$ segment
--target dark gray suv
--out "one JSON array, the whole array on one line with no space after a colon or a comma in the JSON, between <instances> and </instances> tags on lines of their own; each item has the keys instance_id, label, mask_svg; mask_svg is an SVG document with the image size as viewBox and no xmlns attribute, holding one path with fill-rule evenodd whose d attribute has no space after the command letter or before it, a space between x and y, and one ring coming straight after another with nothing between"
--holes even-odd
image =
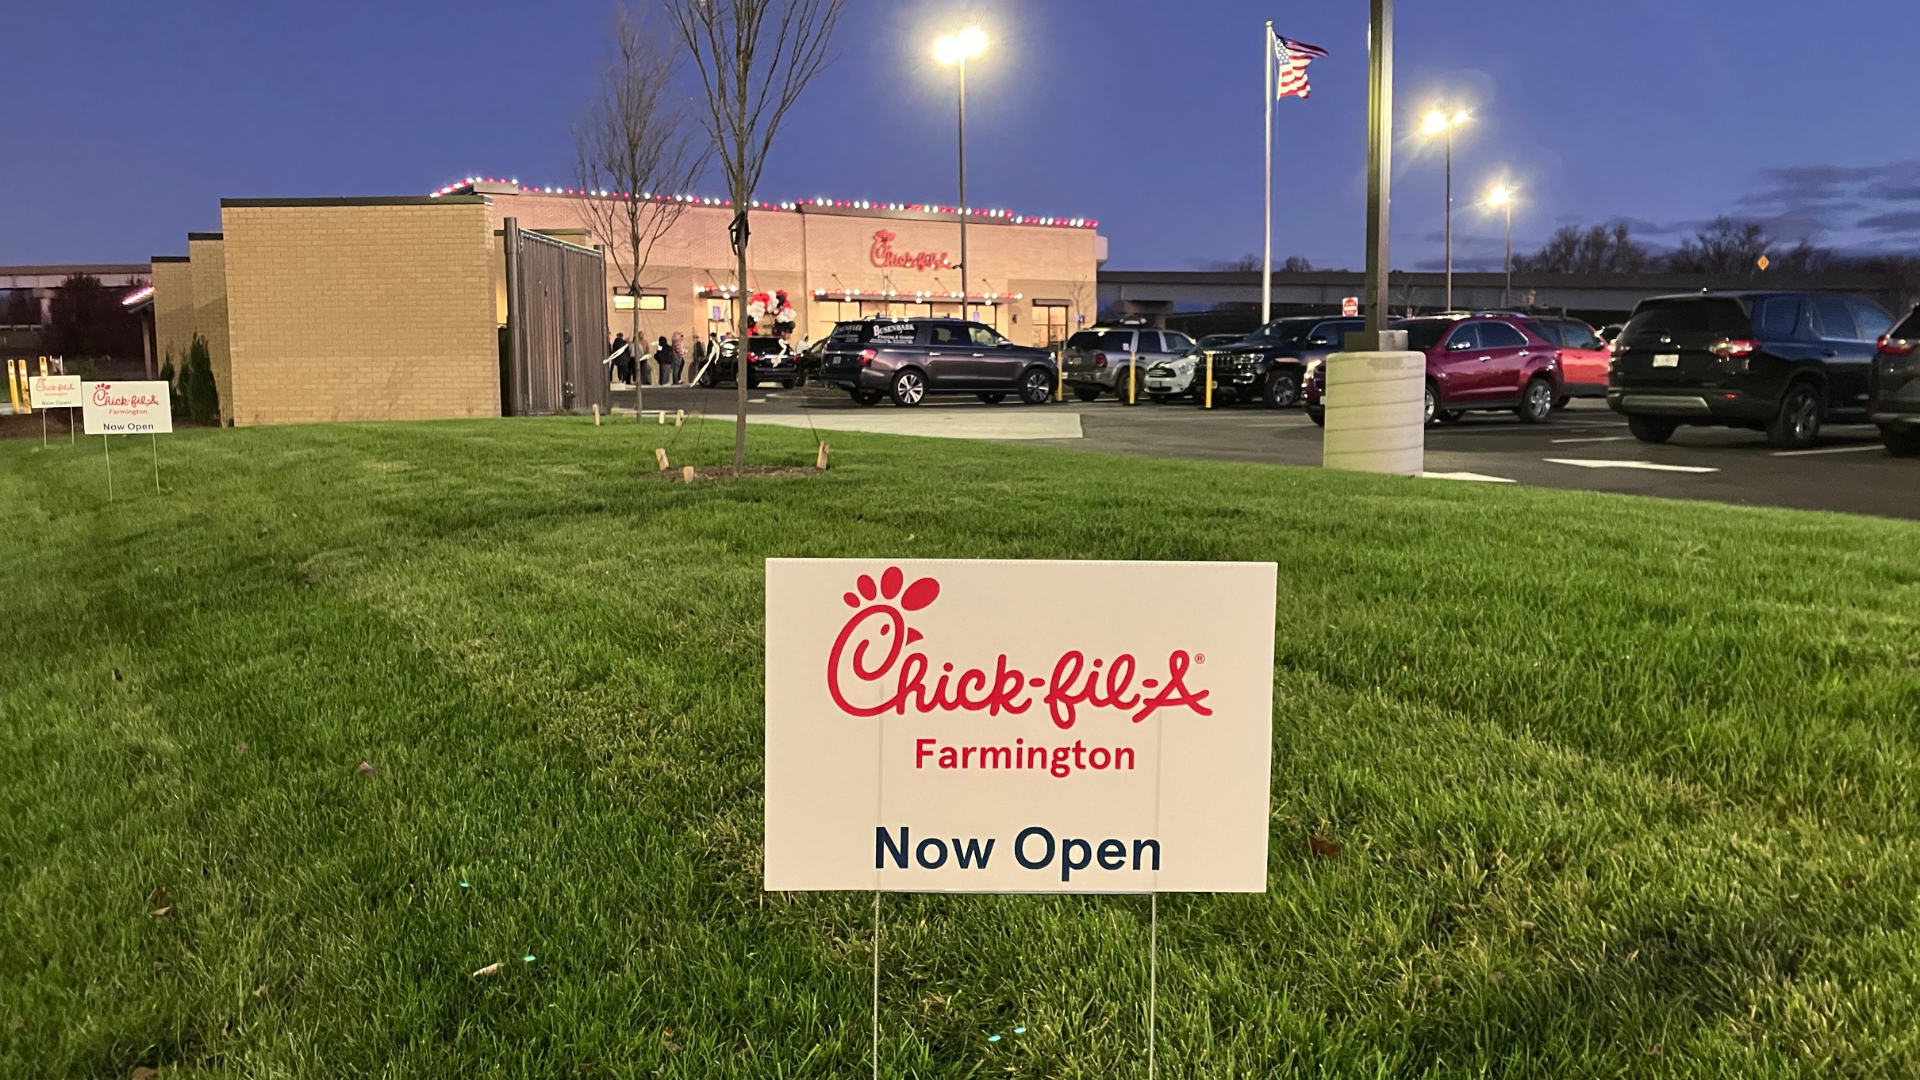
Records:
<instances>
[{"instance_id":1,"label":"dark gray suv","mask_svg":"<svg viewBox=\"0 0 1920 1080\"><path fill-rule=\"evenodd\" d=\"M889 396L897 406L918 406L929 393L972 393L988 404L997 404L1013 393L1029 405L1050 401L1057 378L1057 366L1047 350L1017 345L984 324L950 318L872 318L836 324L820 356L819 381L848 391L855 402L870 406Z\"/></svg>"},{"instance_id":2,"label":"dark gray suv","mask_svg":"<svg viewBox=\"0 0 1920 1080\"><path fill-rule=\"evenodd\" d=\"M1906 319L1879 339L1870 376L1868 414L1880 431L1881 437L1890 454L1905 457L1920 456L1920 307L1916 307Z\"/></svg>"}]
</instances>

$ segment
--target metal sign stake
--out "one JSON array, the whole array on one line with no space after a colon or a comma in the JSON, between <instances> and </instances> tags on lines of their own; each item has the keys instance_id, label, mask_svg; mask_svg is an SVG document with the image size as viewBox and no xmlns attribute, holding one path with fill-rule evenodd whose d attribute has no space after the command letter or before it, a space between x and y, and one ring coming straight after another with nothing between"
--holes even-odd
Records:
<instances>
[{"instance_id":1,"label":"metal sign stake","mask_svg":"<svg viewBox=\"0 0 1920 1080\"><path fill-rule=\"evenodd\" d=\"M1148 1080L1153 1080L1155 1073L1155 1061L1157 1017L1157 892L1150 893L1150 970L1148 1066Z\"/></svg>"},{"instance_id":2,"label":"metal sign stake","mask_svg":"<svg viewBox=\"0 0 1920 1080\"><path fill-rule=\"evenodd\" d=\"M103 433L103 449L106 459L107 482L109 491L109 501L113 502L113 492L111 480L110 437Z\"/></svg>"},{"instance_id":3,"label":"metal sign stake","mask_svg":"<svg viewBox=\"0 0 1920 1080\"><path fill-rule=\"evenodd\" d=\"M874 896L873 969L872 992L872 1069L874 1080L878 1080L879 1074L878 1060L879 1048L879 995L880 961L881 897L881 892L876 889Z\"/></svg>"},{"instance_id":4,"label":"metal sign stake","mask_svg":"<svg viewBox=\"0 0 1920 1080\"><path fill-rule=\"evenodd\" d=\"M156 494L161 492L160 474L158 465L157 444L157 433L150 433L150 437L153 441L153 449L154 471L156 486Z\"/></svg>"}]
</instances>

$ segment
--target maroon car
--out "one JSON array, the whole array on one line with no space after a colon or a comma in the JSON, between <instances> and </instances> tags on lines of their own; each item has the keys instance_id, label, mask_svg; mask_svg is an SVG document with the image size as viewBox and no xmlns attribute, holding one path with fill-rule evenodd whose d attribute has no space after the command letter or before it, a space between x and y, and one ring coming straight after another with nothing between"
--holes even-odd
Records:
<instances>
[{"instance_id":1,"label":"maroon car","mask_svg":"<svg viewBox=\"0 0 1920 1080\"><path fill-rule=\"evenodd\" d=\"M1557 342L1533 319L1516 315L1482 314L1425 317L1396 321L1391 328L1408 331L1410 350L1426 354L1426 421L1455 422L1467 411L1512 411L1526 424L1546 421L1565 390ZM1325 366L1316 363L1308 372L1303 396L1305 409L1315 423L1324 424Z\"/></svg>"}]
</instances>

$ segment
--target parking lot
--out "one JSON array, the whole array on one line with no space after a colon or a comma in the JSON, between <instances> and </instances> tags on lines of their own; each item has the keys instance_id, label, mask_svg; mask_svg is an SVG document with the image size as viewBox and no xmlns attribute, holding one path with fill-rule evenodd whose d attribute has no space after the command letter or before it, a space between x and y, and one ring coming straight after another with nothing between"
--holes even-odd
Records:
<instances>
[{"instance_id":1,"label":"parking lot","mask_svg":"<svg viewBox=\"0 0 1920 1080\"><path fill-rule=\"evenodd\" d=\"M1458 424L1433 426L1427 431L1426 469L1439 478L1615 492L1660 497L1920 518L1920 460L1889 458L1871 426L1831 426L1813 450L1777 452L1755 431L1685 427L1666 445L1641 444L1628 433L1625 422L1596 400L1577 400L1545 425L1524 425L1504 414L1470 414ZM1039 406L985 405L970 397L934 398L914 409L856 406L842 391L758 389L750 394L749 418L796 424L810 417L823 428L844 426L909 434L963 434L1092 452L1319 466L1323 433L1299 409L1275 410L1245 406L1204 411L1189 403L1125 407L1108 400ZM734 391L649 387L645 408L732 417ZM615 394L615 407L632 408L631 390ZM1079 436L1062 435L1074 426L1069 416L1077 418Z\"/></svg>"}]
</instances>

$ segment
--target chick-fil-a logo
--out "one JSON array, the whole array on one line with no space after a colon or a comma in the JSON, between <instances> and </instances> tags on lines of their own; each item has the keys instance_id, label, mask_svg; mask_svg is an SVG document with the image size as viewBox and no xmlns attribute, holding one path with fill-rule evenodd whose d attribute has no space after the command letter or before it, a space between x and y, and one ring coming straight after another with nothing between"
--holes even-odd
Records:
<instances>
[{"instance_id":1,"label":"chick-fil-a logo","mask_svg":"<svg viewBox=\"0 0 1920 1080\"><path fill-rule=\"evenodd\" d=\"M131 408L145 408L160 405L160 400L157 394L122 393L116 396L110 383L96 383L92 389L93 405L100 407Z\"/></svg>"},{"instance_id":2,"label":"chick-fil-a logo","mask_svg":"<svg viewBox=\"0 0 1920 1080\"><path fill-rule=\"evenodd\" d=\"M1079 706L1127 710L1136 724L1163 708L1184 707L1201 716L1213 715L1204 702L1211 691L1189 689L1186 681L1194 666L1205 659L1178 648L1169 653L1166 678L1140 678L1134 691L1139 664L1131 653L1121 653L1109 662L1070 648L1055 660L1050 677L1029 676L999 653L992 674L974 667L955 674L955 664L945 662L931 687L926 683L933 666L923 651L908 651L925 636L907 624L905 613L923 610L938 599L941 587L934 578L920 578L907 585L899 567L888 567L877 581L863 573L842 600L855 611L839 632L828 655L827 688L837 706L848 715L871 718L891 711L903 715L910 709L921 714L960 711L1023 714L1035 703L1030 693L1041 689L1053 723L1062 730L1074 726ZM855 705L845 691L864 685L891 691L876 705Z\"/></svg>"},{"instance_id":3,"label":"chick-fil-a logo","mask_svg":"<svg viewBox=\"0 0 1920 1080\"><path fill-rule=\"evenodd\" d=\"M894 253L891 244L898 237L892 232L884 229L873 232L870 253L870 261L873 266L881 268L901 268L922 271L951 268L949 253L924 251L907 253Z\"/></svg>"}]
</instances>

